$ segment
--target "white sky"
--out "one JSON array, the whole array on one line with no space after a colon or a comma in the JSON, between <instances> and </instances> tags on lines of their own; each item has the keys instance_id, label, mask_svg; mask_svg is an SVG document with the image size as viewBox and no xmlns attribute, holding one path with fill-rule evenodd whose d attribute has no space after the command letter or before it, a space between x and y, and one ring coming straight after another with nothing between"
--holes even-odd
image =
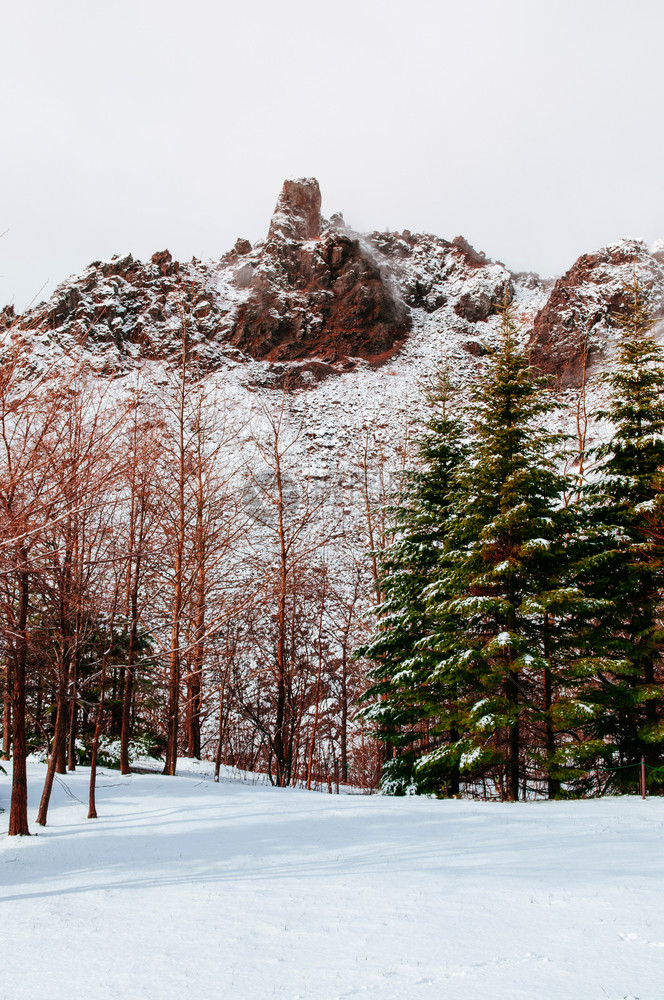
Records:
<instances>
[{"instance_id":1,"label":"white sky","mask_svg":"<svg viewBox=\"0 0 664 1000\"><path fill-rule=\"evenodd\" d=\"M664 237L662 93L664 88L664 4L659 0L308 0L112 0L0 0L3 49L0 64L0 233L0 305L11 300L19 310L92 261L128 251L144 259L167 246L177 258L221 256L241 234L253 241L264 236L284 177L315 175L321 184L324 215L340 210L353 228L428 230L450 239L459 234L511 268L561 274L581 254L622 236Z\"/></svg>"}]
</instances>

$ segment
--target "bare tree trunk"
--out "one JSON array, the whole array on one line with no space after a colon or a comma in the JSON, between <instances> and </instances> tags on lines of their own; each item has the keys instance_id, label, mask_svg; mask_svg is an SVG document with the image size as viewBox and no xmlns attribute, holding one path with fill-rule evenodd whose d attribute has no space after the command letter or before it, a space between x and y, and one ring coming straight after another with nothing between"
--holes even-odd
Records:
<instances>
[{"instance_id":1,"label":"bare tree trunk","mask_svg":"<svg viewBox=\"0 0 664 1000\"><path fill-rule=\"evenodd\" d=\"M315 701L314 718L309 745L307 775L306 789L310 790L311 786L311 782L315 742L317 733L318 719L319 717L320 685L322 665L322 657L319 653L318 663L317 680L315 692Z\"/></svg>"},{"instance_id":2,"label":"bare tree trunk","mask_svg":"<svg viewBox=\"0 0 664 1000\"><path fill-rule=\"evenodd\" d=\"M276 470L276 482L278 494L278 525L280 569L277 626L278 630L277 641L277 697L274 744L277 771L276 776L278 786L285 785L286 765L286 738L287 734L286 707L286 606L288 571L288 563L285 538L283 488L278 444L275 448Z\"/></svg>"},{"instance_id":3,"label":"bare tree trunk","mask_svg":"<svg viewBox=\"0 0 664 1000\"><path fill-rule=\"evenodd\" d=\"M138 454L138 426L134 415L132 468L131 475L131 503L129 533L129 545L125 600L126 615L129 620L129 637L121 718L120 761L121 774L130 774L129 755L129 745L131 734L131 710L134 688L134 676L138 634L139 616L138 602L143 562L143 551L146 539L146 510L148 503L148 498L145 481L141 483L140 495L137 495L136 478L136 469Z\"/></svg>"},{"instance_id":4,"label":"bare tree trunk","mask_svg":"<svg viewBox=\"0 0 664 1000\"><path fill-rule=\"evenodd\" d=\"M130 627L124 690L123 694L120 747L120 768L123 775L130 774L129 753L129 746L131 731L131 710L133 694L134 670L138 623L138 590L140 574L141 556L139 551L136 560L134 578L130 596Z\"/></svg>"},{"instance_id":5,"label":"bare tree trunk","mask_svg":"<svg viewBox=\"0 0 664 1000\"><path fill-rule=\"evenodd\" d=\"M11 710L12 702L13 681L12 656L7 656L5 667L5 683L3 695L3 733L2 750L0 759L8 760L10 756L11 744L11 722L12 714Z\"/></svg>"},{"instance_id":6,"label":"bare tree trunk","mask_svg":"<svg viewBox=\"0 0 664 1000\"><path fill-rule=\"evenodd\" d=\"M22 544L17 551L17 559L19 598L15 647L16 651L12 692L13 748L13 768L12 789L8 835L13 836L29 835L27 811L27 756L26 733L26 675L28 638L27 631L29 588L29 579L27 563L27 550Z\"/></svg>"},{"instance_id":7,"label":"bare tree trunk","mask_svg":"<svg viewBox=\"0 0 664 1000\"><path fill-rule=\"evenodd\" d=\"M356 565L355 571L352 596L349 602L344 602L344 614L341 644L341 674L340 707L341 711L340 730L340 751L341 781L347 784L349 774L348 751L349 693L349 650L351 646L351 631L355 614L355 607L360 595L360 578Z\"/></svg>"},{"instance_id":8,"label":"bare tree trunk","mask_svg":"<svg viewBox=\"0 0 664 1000\"><path fill-rule=\"evenodd\" d=\"M59 628L60 656L58 664L58 676L56 694L56 714L55 733L59 736L53 740L51 756L54 760L53 765L56 773L65 775L67 759L66 734L70 723L69 714L69 701L68 697L72 680L73 660L71 656L70 633L70 622L72 587L71 560L72 555L71 544L71 525L69 517L67 523L65 549L62 569L59 574ZM50 791L49 787L43 823L45 825Z\"/></svg>"},{"instance_id":9,"label":"bare tree trunk","mask_svg":"<svg viewBox=\"0 0 664 1000\"><path fill-rule=\"evenodd\" d=\"M219 700L218 740L215 757L214 782L218 782L219 780L223 746L223 730L225 706L225 693L230 667L231 660L229 659L226 664L220 685Z\"/></svg>"},{"instance_id":10,"label":"bare tree trunk","mask_svg":"<svg viewBox=\"0 0 664 1000\"><path fill-rule=\"evenodd\" d=\"M171 622L171 642L169 654L169 668L166 757L163 773L167 775L175 775L177 763L179 719L180 683L181 662L180 657L180 637L183 602L184 551L186 522L185 495L186 472L185 465L185 408L187 367L186 344L186 324L182 318L182 367L178 400L178 468L177 491L177 524Z\"/></svg>"},{"instance_id":11,"label":"bare tree trunk","mask_svg":"<svg viewBox=\"0 0 664 1000\"><path fill-rule=\"evenodd\" d=\"M75 771L76 767L76 745L78 713L78 683L76 655L71 657L69 692L70 690L69 702L68 756L67 767L70 772Z\"/></svg>"},{"instance_id":12,"label":"bare tree trunk","mask_svg":"<svg viewBox=\"0 0 664 1000\"><path fill-rule=\"evenodd\" d=\"M110 629L109 646L103 650L102 658L99 700L97 710L97 716L91 752L90 780L89 785L89 805L88 818L98 818L96 807L96 781L98 753L104 714L104 702L106 678L107 658L113 646L113 639L114 619L112 615Z\"/></svg>"},{"instance_id":13,"label":"bare tree trunk","mask_svg":"<svg viewBox=\"0 0 664 1000\"><path fill-rule=\"evenodd\" d=\"M320 598L320 613L318 625L318 651L317 676L315 692L315 701L314 718L309 747L306 790L310 790L315 743L316 738L320 706L320 691L323 656L322 645L323 617L325 605L325 601L327 586L326 576L323 581L321 597Z\"/></svg>"},{"instance_id":14,"label":"bare tree trunk","mask_svg":"<svg viewBox=\"0 0 664 1000\"><path fill-rule=\"evenodd\" d=\"M341 780L344 784L348 782L348 674L348 657L346 643L344 643L342 658L341 693Z\"/></svg>"},{"instance_id":15,"label":"bare tree trunk","mask_svg":"<svg viewBox=\"0 0 664 1000\"><path fill-rule=\"evenodd\" d=\"M58 672L58 682L56 698L56 721L55 728L43 791L36 823L42 826L46 825L49 804L56 772L66 773L58 770L58 765L64 761L65 740L67 728L67 685L68 673L67 664L64 660L64 650Z\"/></svg>"},{"instance_id":16,"label":"bare tree trunk","mask_svg":"<svg viewBox=\"0 0 664 1000\"><path fill-rule=\"evenodd\" d=\"M198 473L199 477L196 532L196 579L194 621L194 646L192 654L191 667L188 678L187 717L187 742L189 756L200 760L201 748L201 737L202 677L205 648L206 576L204 527L203 526L204 500L202 493L202 469L200 453Z\"/></svg>"},{"instance_id":17,"label":"bare tree trunk","mask_svg":"<svg viewBox=\"0 0 664 1000\"><path fill-rule=\"evenodd\" d=\"M169 682L168 686L167 737L166 757L163 773L167 775L175 775L177 763L177 745L179 725L180 664L180 617L182 604L181 569L182 563L179 554L176 563L176 581L174 585L173 606L173 617L171 631L171 646L169 654Z\"/></svg>"},{"instance_id":18,"label":"bare tree trunk","mask_svg":"<svg viewBox=\"0 0 664 1000\"><path fill-rule=\"evenodd\" d=\"M67 716L67 700L65 695L62 701L58 706L56 702L56 718L55 731L59 730L57 720L59 715L63 716L62 731L62 737L59 741L54 740L52 745L54 749L55 755L54 767L55 773L63 775L67 773L66 760L67 755L66 736L67 726L65 720Z\"/></svg>"},{"instance_id":19,"label":"bare tree trunk","mask_svg":"<svg viewBox=\"0 0 664 1000\"><path fill-rule=\"evenodd\" d=\"M125 686L123 696L120 748L120 766L121 774L126 775L130 774L129 748L131 733L131 709L133 694L133 680L134 676L133 663L133 646L134 630L132 625L130 635L127 666L125 672Z\"/></svg>"}]
</instances>

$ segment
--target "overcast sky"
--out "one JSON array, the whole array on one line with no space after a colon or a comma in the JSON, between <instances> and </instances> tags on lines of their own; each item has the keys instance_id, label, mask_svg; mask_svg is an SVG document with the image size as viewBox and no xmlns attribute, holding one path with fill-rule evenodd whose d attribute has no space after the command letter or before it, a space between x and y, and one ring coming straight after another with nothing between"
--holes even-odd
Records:
<instances>
[{"instance_id":1,"label":"overcast sky","mask_svg":"<svg viewBox=\"0 0 664 1000\"><path fill-rule=\"evenodd\" d=\"M92 261L128 251L143 259L167 246L177 258L221 256L241 234L253 241L264 236L284 177L316 175L322 188L324 215L340 210L353 228L428 231L450 239L459 234L509 267L551 274L564 272L580 254L623 236L664 237L663 167L664 7L660 0L396 0L113 0L0 0L3 48L0 64L0 233L0 303L13 302L19 310Z\"/></svg>"}]
</instances>

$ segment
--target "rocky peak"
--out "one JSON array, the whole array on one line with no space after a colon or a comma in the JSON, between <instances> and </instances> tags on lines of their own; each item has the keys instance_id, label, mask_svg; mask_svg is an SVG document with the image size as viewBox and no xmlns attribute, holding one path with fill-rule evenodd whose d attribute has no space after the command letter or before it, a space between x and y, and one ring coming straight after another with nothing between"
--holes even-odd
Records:
<instances>
[{"instance_id":1,"label":"rocky peak","mask_svg":"<svg viewBox=\"0 0 664 1000\"><path fill-rule=\"evenodd\" d=\"M348 228L339 214L331 224L324 224L320 215L321 197L316 179L286 180L271 222L267 240L249 262L237 263L234 286L248 291L245 299L239 307L229 341L252 358L281 364L315 359L323 365L353 366L358 359L377 363L392 355L412 326L410 313L381 268L370 246Z\"/></svg>"},{"instance_id":2,"label":"rocky peak","mask_svg":"<svg viewBox=\"0 0 664 1000\"><path fill-rule=\"evenodd\" d=\"M279 238L300 241L316 240L321 232L321 194L316 178L298 178L285 181L272 218L268 235L268 242Z\"/></svg>"},{"instance_id":3,"label":"rocky peak","mask_svg":"<svg viewBox=\"0 0 664 1000\"><path fill-rule=\"evenodd\" d=\"M664 303L664 262L660 259L656 246L650 253L645 241L630 239L623 239L591 253L582 255L564 275L557 280L548 301L535 317L531 342L531 361L544 372L556 376L562 385L574 384L579 379L585 349L591 366L605 357L607 347L614 335L610 314L625 301L626 287L635 277L651 291L653 311L660 316Z\"/></svg>"},{"instance_id":4,"label":"rocky peak","mask_svg":"<svg viewBox=\"0 0 664 1000\"><path fill-rule=\"evenodd\" d=\"M158 268L162 276L166 276L172 273L177 273L179 266L178 262L173 262L172 256L167 249L160 252L154 253L151 258L151 262Z\"/></svg>"}]
</instances>

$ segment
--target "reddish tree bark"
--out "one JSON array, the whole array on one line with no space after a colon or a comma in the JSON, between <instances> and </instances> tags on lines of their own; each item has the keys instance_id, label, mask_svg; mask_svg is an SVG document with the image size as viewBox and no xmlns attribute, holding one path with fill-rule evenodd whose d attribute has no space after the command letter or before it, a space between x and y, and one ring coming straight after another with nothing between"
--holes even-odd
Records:
<instances>
[{"instance_id":1,"label":"reddish tree bark","mask_svg":"<svg viewBox=\"0 0 664 1000\"><path fill-rule=\"evenodd\" d=\"M26 734L26 674L28 639L27 628L29 592L28 557L26 545L19 545L17 549L17 570L19 593L18 612L16 624L17 628L15 644L16 655L15 659L12 695L13 742L13 767L12 790L8 834L12 836L19 835L29 835L27 808L27 757Z\"/></svg>"}]
</instances>

